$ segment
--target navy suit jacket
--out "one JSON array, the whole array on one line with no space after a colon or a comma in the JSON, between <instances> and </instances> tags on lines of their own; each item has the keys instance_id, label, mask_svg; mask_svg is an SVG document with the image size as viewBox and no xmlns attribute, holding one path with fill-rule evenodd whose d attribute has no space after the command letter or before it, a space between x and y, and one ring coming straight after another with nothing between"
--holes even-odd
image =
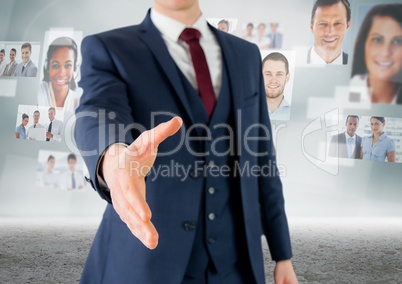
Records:
<instances>
[{"instance_id":1,"label":"navy suit jacket","mask_svg":"<svg viewBox=\"0 0 402 284\"><path fill-rule=\"evenodd\" d=\"M132 143L141 132L169 119L173 114L180 115L185 123L181 130L185 131L194 124L194 118L181 82L178 69L170 55L164 42L148 15L140 25L126 27L87 37L82 41L82 78L79 85L85 90L76 113L75 139L89 169L93 186L103 198L109 202L91 250L81 279L81 283L181 283L189 260L195 234L185 225L197 219L204 187L202 179L193 176L183 180L181 176L148 178L146 182L147 190L147 201L153 213L152 220L159 234L159 244L155 250L149 250L135 238L113 209L109 193L103 190L96 179L98 159L107 146L117 142ZM241 168L266 165L272 170L263 176L242 175L240 179L243 217L249 254L253 271L258 283L265 283L261 237L264 233L267 238L272 256L277 261L291 258L291 248L281 182L277 172L262 75L261 58L258 47L243 40L210 27L219 42L227 67L236 122L233 126ZM174 162L185 166L192 171L201 158L194 156L182 143L183 131L167 139L160 145L154 167L166 166ZM243 136L248 128L248 137L262 137L259 141L252 139L244 140ZM168 112L172 115L155 115L155 112ZM162 155L174 149L175 153L171 155ZM259 156L252 153L265 153Z\"/></svg>"},{"instance_id":2,"label":"navy suit jacket","mask_svg":"<svg viewBox=\"0 0 402 284\"><path fill-rule=\"evenodd\" d=\"M344 158L348 158L348 154L347 149L345 132L344 132L337 135L333 135L331 138L329 152L329 156L336 157ZM362 138L360 136L356 135L355 145L355 149L353 153L352 154L353 159L360 159L361 145Z\"/></svg>"}]
</instances>

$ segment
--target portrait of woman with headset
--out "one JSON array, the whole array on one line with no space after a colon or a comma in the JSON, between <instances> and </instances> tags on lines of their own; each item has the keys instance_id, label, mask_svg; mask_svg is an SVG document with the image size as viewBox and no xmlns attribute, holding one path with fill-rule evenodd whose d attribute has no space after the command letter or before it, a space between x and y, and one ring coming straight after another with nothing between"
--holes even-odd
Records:
<instances>
[{"instance_id":1,"label":"portrait of woman with headset","mask_svg":"<svg viewBox=\"0 0 402 284\"><path fill-rule=\"evenodd\" d=\"M59 108L62 108L67 111L74 111L78 104L80 95L82 94L82 89L78 88L77 84L75 80L75 76L77 69L77 62L78 52L77 45L74 40L68 37L58 37L49 45L43 69L43 79L39 86L38 105L43 106L51 106Z\"/></svg>"}]
</instances>

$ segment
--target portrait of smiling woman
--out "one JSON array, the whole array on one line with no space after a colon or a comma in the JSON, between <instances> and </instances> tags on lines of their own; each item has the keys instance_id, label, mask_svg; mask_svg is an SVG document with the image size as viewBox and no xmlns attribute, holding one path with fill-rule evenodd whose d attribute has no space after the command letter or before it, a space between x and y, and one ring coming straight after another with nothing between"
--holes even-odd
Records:
<instances>
[{"instance_id":1,"label":"portrait of smiling woman","mask_svg":"<svg viewBox=\"0 0 402 284\"><path fill-rule=\"evenodd\" d=\"M363 137L362 141L361 152L360 158L364 160L372 160L381 161L396 162L396 150L394 141L383 131L386 124L385 118L374 116L370 118L370 124L372 135Z\"/></svg>"},{"instance_id":2,"label":"portrait of smiling woman","mask_svg":"<svg viewBox=\"0 0 402 284\"><path fill-rule=\"evenodd\" d=\"M398 104L402 104L402 4L386 4L374 6L367 14L362 24L355 44L353 61L351 86L357 86L361 92L362 100L366 100L373 103Z\"/></svg>"},{"instance_id":3,"label":"portrait of smiling woman","mask_svg":"<svg viewBox=\"0 0 402 284\"><path fill-rule=\"evenodd\" d=\"M67 111L74 111L78 104L79 98L82 93L82 91L77 85L75 78L77 70L77 62L78 52L77 45L74 40L68 37L59 37L50 44L46 56L46 58L43 69L43 80L39 86L38 104L42 106L50 106L60 108L62 108Z\"/></svg>"}]
</instances>

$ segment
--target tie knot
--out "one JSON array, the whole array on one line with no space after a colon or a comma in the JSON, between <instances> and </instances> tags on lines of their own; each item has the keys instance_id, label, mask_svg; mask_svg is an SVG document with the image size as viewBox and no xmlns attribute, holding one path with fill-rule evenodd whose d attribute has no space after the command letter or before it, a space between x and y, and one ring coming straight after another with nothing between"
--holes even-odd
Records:
<instances>
[{"instance_id":1,"label":"tie knot","mask_svg":"<svg viewBox=\"0 0 402 284\"><path fill-rule=\"evenodd\" d=\"M200 39L201 35L200 31L196 29L192 28L185 28L181 34L179 38L184 41L185 41L188 45L190 41L191 42L196 40L197 41Z\"/></svg>"},{"instance_id":2,"label":"tie knot","mask_svg":"<svg viewBox=\"0 0 402 284\"><path fill-rule=\"evenodd\" d=\"M353 142L353 138L351 137L349 137L348 140L349 143Z\"/></svg>"}]
</instances>

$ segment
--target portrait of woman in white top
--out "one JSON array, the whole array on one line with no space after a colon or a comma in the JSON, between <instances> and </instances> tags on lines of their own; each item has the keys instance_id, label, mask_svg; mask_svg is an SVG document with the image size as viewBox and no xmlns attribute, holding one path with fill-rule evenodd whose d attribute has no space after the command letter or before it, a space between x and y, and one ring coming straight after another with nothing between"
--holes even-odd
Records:
<instances>
[{"instance_id":1,"label":"portrait of woman in white top","mask_svg":"<svg viewBox=\"0 0 402 284\"><path fill-rule=\"evenodd\" d=\"M266 27L265 23L260 23L257 27L257 34L254 38L252 42L256 44L259 48L260 49L269 49L270 45L270 40L268 36L266 34Z\"/></svg>"},{"instance_id":2,"label":"portrait of woman in white top","mask_svg":"<svg viewBox=\"0 0 402 284\"><path fill-rule=\"evenodd\" d=\"M67 111L74 111L78 105L79 97L82 93L75 80L75 74L77 71L77 61L78 53L77 46L74 40L68 37L59 37L51 43L48 49L43 69L43 79L39 87L38 104L42 106L50 106L60 108L62 108Z\"/></svg>"},{"instance_id":3,"label":"portrait of woman in white top","mask_svg":"<svg viewBox=\"0 0 402 284\"><path fill-rule=\"evenodd\" d=\"M402 4L387 4L374 6L367 14L362 24L355 44L352 70L351 91L359 93L362 101L374 103L397 104L402 104Z\"/></svg>"},{"instance_id":4,"label":"portrait of woman in white top","mask_svg":"<svg viewBox=\"0 0 402 284\"><path fill-rule=\"evenodd\" d=\"M45 187L52 188L58 188L59 186L59 181L60 177L58 173L56 173L54 169L55 167L55 158L53 155L49 155L47 159L46 167L43 172L42 175L41 185Z\"/></svg>"}]
</instances>

